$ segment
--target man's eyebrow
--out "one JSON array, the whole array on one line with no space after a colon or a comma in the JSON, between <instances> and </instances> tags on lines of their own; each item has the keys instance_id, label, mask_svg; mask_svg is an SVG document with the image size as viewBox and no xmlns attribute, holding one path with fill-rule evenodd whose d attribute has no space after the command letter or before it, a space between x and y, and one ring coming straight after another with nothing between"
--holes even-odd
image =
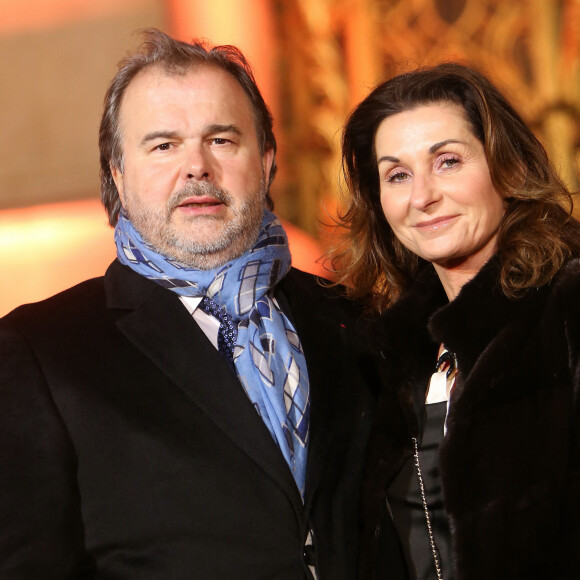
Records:
<instances>
[{"instance_id":1,"label":"man's eyebrow","mask_svg":"<svg viewBox=\"0 0 580 580\"><path fill-rule=\"evenodd\" d=\"M242 135L242 131L234 124L225 125L219 124L213 124L206 127L205 132L208 135L219 133L233 133L238 135Z\"/></svg>"},{"instance_id":2,"label":"man's eyebrow","mask_svg":"<svg viewBox=\"0 0 580 580\"><path fill-rule=\"evenodd\" d=\"M161 131L156 131L146 134L141 141L141 145L144 145L151 141L159 139L166 139L170 140L178 137L178 131L167 131L163 130Z\"/></svg>"},{"instance_id":3,"label":"man's eyebrow","mask_svg":"<svg viewBox=\"0 0 580 580\"><path fill-rule=\"evenodd\" d=\"M141 145L144 145L152 141L163 139L172 140L180 137L180 133L176 131L159 130L148 133L141 139ZM242 135L242 131L237 126L233 124L224 125L220 124L211 124L205 128L204 133L207 135L212 135L218 133L233 133L238 135Z\"/></svg>"}]
</instances>

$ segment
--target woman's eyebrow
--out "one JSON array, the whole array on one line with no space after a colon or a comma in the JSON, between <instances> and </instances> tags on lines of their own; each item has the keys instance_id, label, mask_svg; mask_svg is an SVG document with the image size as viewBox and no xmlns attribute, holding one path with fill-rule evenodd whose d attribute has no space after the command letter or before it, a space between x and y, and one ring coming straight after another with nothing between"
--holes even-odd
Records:
<instances>
[{"instance_id":1,"label":"woman's eyebrow","mask_svg":"<svg viewBox=\"0 0 580 580\"><path fill-rule=\"evenodd\" d=\"M437 151L438 149L452 143L466 144L464 142L456 139L448 139L443 141L436 143L429 148L429 153L433 153Z\"/></svg>"}]
</instances>

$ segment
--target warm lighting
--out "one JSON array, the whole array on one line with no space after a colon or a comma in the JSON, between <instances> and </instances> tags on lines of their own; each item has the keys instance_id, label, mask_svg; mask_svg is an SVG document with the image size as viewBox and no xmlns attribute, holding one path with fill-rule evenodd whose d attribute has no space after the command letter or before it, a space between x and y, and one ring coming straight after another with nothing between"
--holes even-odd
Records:
<instances>
[{"instance_id":1,"label":"warm lighting","mask_svg":"<svg viewBox=\"0 0 580 580\"><path fill-rule=\"evenodd\" d=\"M103 17L110 17L114 14L122 14L138 8L142 5L142 0L124 0L120 2L116 0L100 0L96 2L73 0L29 0L18 2L11 0L0 0L0 33L9 33L45 29L52 26L57 26L75 21Z\"/></svg>"},{"instance_id":2,"label":"warm lighting","mask_svg":"<svg viewBox=\"0 0 580 580\"><path fill-rule=\"evenodd\" d=\"M0 314L4 314L19 304L40 300L83 280L103 274L107 266L114 257L115 253L111 230L108 226L105 213L97 200L54 204L14 210L0 211Z\"/></svg>"}]
</instances>

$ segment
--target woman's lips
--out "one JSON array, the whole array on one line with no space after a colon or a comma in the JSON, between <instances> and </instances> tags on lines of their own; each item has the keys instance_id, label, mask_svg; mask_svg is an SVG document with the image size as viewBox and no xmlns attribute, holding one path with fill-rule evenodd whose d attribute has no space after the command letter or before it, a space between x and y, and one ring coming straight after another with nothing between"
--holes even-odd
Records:
<instances>
[{"instance_id":1,"label":"woman's lips","mask_svg":"<svg viewBox=\"0 0 580 580\"><path fill-rule=\"evenodd\" d=\"M414 227L421 230L435 230L448 225L459 216L456 214L454 215L442 216L422 221L416 223Z\"/></svg>"}]
</instances>

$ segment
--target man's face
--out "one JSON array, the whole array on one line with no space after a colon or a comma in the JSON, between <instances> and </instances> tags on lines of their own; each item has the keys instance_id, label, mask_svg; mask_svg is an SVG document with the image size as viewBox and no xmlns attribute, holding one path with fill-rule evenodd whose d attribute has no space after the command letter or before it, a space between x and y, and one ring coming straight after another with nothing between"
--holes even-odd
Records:
<instances>
[{"instance_id":1,"label":"man's face","mask_svg":"<svg viewBox=\"0 0 580 580\"><path fill-rule=\"evenodd\" d=\"M273 159L273 150L260 153L251 104L244 90L232 76L220 69L208 66L201 66L182 75L169 75L158 67L149 68L138 74L129 85L122 100L119 121L124 161L122 170L112 167L112 172L124 209L141 236L160 253L185 265L201 269L213 269L241 255L255 242L265 207L266 184Z\"/></svg>"}]
</instances>

